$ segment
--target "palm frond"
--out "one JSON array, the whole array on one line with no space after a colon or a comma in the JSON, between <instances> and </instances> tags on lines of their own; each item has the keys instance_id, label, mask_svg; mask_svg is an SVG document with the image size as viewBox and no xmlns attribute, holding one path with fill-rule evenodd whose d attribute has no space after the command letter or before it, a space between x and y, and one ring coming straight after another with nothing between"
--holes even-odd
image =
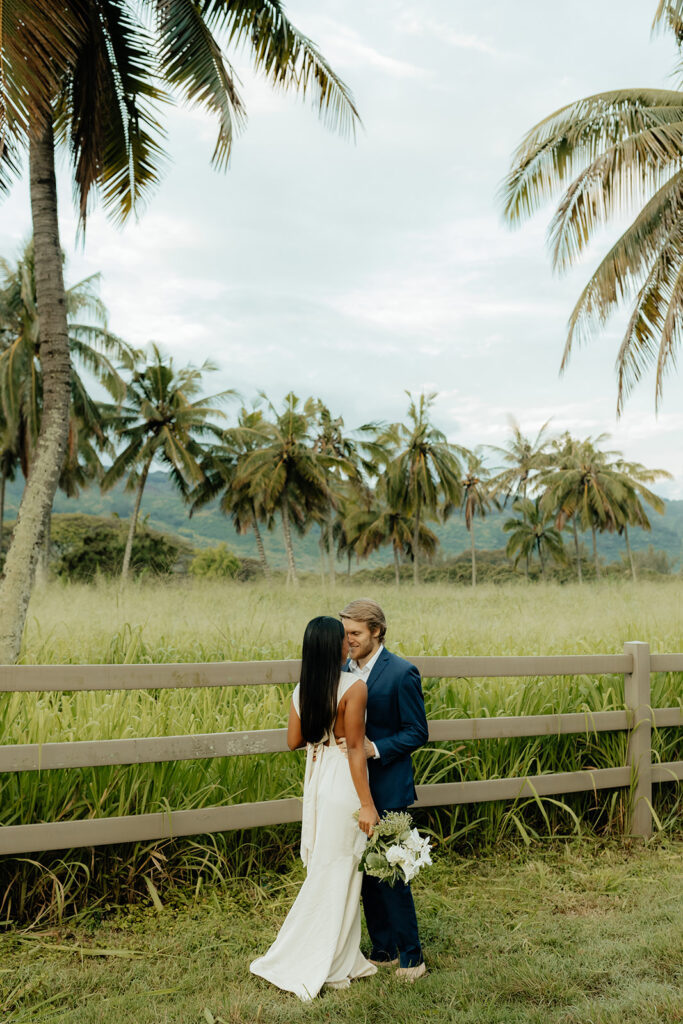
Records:
<instances>
[{"instance_id":1,"label":"palm frond","mask_svg":"<svg viewBox=\"0 0 683 1024\"><path fill-rule=\"evenodd\" d=\"M581 294L569 319L568 332L562 359L561 370L566 368L574 343L581 344L590 338L594 331L604 326L619 303L630 296L635 287L642 285L643 276L650 271L683 214L683 171L679 171L653 196L603 259Z\"/></svg>"},{"instance_id":2,"label":"palm frond","mask_svg":"<svg viewBox=\"0 0 683 1024\"><path fill-rule=\"evenodd\" d=\"M157 183L164 156L161 144L161 128L151 108L162 99L151 37L134 17L131 5L114 0L101 0L98 4L88 3L88 15L75 62L57 105L55 123L57 137L69 145L74 167L74 191L82 228L86 224L92 190L98 187L104 206L120 221L140 209L148 193Z\"/></svg>"},{"instance_id":3,"label":"palm frond","mask_svg":"<svg viewBox=\"0 0 683 1024\"><path fill-rule=\"evenodd\" d=\"M262 71L274 89L295 90L304 98L310 96L312 104L325 124L345 135L353 136L360 119L350 90L333 70L312 41L300 32L287 18L281 0L205 0L204 15L209 23L227 31L229 41L236 46L243 44L249 48L257 71Z\"/></svg>"},{"instance_id":4,"label":"palm frond","mask_svg":"<svg viewBox=\"0 0 683 1024\"><path fill-rule=\"evenodd\" d=\"M629 141L628 158L615 160L613 174L625 173L624 187L638 187L661 184L659 177L663 163L676 163L680 156L678 145L683 117L683 95L680 91L652 89L623 89L597 94L569 104L547 117L528 132L513 155L511 171L501 186L501 197L506 219L513 224L534 213L539 207L607 151L618 152ZM629 180L629 162L633 168Z\"/></svg>"},{"instance_id":5,"label":"palm frond","mask_svg":"<svg viewBox=\"0 0 683 1024\"><path fill-rule=\"evenodd\" d=\"M243 126L245 119L245 110L235 84L235 74L210 31L211 13L204 4L204 10L193 0L165 0L155 4L157 11L156 24L160 50L160 61L165 80L189 102L203 106L218 118L219 132L212 160L218 168L227 166L235 132Z\"/></svg>"},{"instance_id":6,"label":"palm frond","mask_svg":"<svg viewBox=\"0 0 683 1024\"><path fill-rule=\"evenodd\" d=\"M622 411L625 400L646 369L657 359L656 398L657 405L661 397L664 369L670 356L659 359L660 346L667 308L673 297L673 290L677 280L683 257L683 224L679 222L672 231L639 292L617 356L618 414ZM671 341L677 338L677 332L672 332Z\"/></svg>"}]
</instances>

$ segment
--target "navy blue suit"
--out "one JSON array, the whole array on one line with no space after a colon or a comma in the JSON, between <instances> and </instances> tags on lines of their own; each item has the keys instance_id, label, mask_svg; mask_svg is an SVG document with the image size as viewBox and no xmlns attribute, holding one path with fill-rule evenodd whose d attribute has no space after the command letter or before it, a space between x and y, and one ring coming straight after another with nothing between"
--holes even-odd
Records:
<instances>
[{"instance_id":1,"label":"navy blue suit","mask_svg":"<svg viewBox=\"0 0 683 1024\"><path fill-rule=\"evenodd\" d=\"M372 796L379 815L388 810L405 810L416 798L410 753L428 741L428 730L419 672L412 664L384 649L372 669L367 682L368 692L366 731L368 737L377 747L379 758L368 759L369 781ZM392 960L398 957L401 967L412 967L422 962L417 923L410 886L399 882L393 887L364 873L362 893L367 927L372 944L371 960Z\"/></svg>"}]
</instances>

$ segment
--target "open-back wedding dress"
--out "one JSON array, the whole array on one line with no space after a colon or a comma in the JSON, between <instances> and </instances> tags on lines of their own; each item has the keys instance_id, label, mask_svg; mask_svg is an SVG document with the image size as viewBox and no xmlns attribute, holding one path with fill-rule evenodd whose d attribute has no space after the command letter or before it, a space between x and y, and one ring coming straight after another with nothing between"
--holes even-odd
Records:
<instances>
[{"instance_id":1,"label":"open-back wedding dress","mask_svg":"<svg viewBox=\"0 0 683 1024\"><path fill-rule=\"evenodd\" d=\"M250 963L251 972L306 1001L314 998L324 985L340 988L348 987L352 979L369 976L378 970L360 953L360 894L362 877L357 868L367 839L353 815L361 805L352 780L347 755L337 746L332 731L327 741L307 745L301 839L301 857L308 874L274 942L266 954ZM342 671L337 696L337 705L358 677ZM299 714L299 686L293 693L294 706Z\"/></svg>"}]
</instances>

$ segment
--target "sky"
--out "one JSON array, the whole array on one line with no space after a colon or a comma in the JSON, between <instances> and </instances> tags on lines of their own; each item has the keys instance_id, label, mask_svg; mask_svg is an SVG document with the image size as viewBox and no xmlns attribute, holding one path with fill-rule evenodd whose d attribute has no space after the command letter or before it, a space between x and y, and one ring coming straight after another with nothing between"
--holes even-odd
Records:
<instances>
[{"instance_id":1,"label":"sky","mask_svg":"<svg viewBox=\"0 0 683 1024\"><path fill-rule=\"evenodd\" d=\"M368 421L405 419L408 392L437 392L432 418L453 442L467 446L505 444L512 415L529 435L550 419L550 430L583 437L609 433L608 447L675 476L657 489L669 498L683 498L683 378L670 375L656 416L652 374L641 382L617 421L614 362L625 318L621 313L591 343L576 351L562 377L559 368L568 316L592 269L620 232L616 224L599 237L579 265L560 278L552 273L545 237L553 204L513 232L503 223L497 194L515 148L529 127L567 103L596 92L631 86L674 88L675 47L670 36L650 33L655 0L575 0L569 5L537 0L290 0L286 13L317 45L353 93L363 122L354 142L328 131L308 104L291 95L275 94L250 68L247 53L229 53L250 119L237 141L227 174L209 167L216 129L198 108L170 108L167 113L169 166L145 213L121 230L95 209L81 245L65 165L60 170L60 228L67 259L67 285L99 270L111 329L138 347L155 340L180 365L211 360L220 368L206 377L207 393L235 387L247 405L263 390L277 405L288 391L321 397L350 430ZM20 181L0 207L0 255L12 259L31 231L27 184Z\"/></svg>"}]
</instances>

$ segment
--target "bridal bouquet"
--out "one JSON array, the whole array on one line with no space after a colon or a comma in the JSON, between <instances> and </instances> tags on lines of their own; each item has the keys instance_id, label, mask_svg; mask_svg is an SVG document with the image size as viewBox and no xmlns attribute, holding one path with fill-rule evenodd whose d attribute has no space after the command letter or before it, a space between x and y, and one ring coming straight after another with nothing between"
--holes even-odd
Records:
<instances>
[{"instance_id":1,"label":"bridal bouquet","mask_svg":"<svg viewBox=\"0 0 683 1024\"><path fill-rule=\"evenodd\" d=\"M409 882L416 876L423 866L431 864L430 844L427 838L422 836L413 825L412 817L406 812L387 812L373 828L372 834L366 845L359 864L359 870L394 885L399 880Z\"/></svg>"}]
</instances>

